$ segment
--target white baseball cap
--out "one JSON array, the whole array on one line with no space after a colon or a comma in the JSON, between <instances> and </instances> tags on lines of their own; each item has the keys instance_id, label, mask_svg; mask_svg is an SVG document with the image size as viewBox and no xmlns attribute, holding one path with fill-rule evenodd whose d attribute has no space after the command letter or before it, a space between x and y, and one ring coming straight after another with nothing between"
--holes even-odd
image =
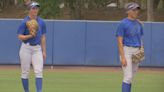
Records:
<instances>
[{"instance_id":1,"label":"white baseball cap","mask_svg":"<svg viewBox=\"0 0 164 92\"><path fill-rule=\"evenodd\" d=\"M127 11L136 9L140 9L140 8L139 4L132 2L131 3L127 3L125 6L125 10Z\"/></svg>"},{"instance_id":2,"label":"white baseball cap","mask_svg":"<svg viewBox=\"0 0 164 92\"><path fill-rule=\"evenodd\" d=\"M36 7L40 7L39 3L34 1L33 1L28 5L28 9L30 9Z\"/></svg>"}]
</instances>

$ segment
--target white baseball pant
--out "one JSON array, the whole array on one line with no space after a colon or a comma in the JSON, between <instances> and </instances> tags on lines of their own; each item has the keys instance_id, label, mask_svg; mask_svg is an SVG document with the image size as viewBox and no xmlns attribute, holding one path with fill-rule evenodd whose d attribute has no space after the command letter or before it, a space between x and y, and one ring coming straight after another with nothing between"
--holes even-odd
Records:
<instances>
[{"instance_id":1,"label":"white baseball pant","mask_svg":"<svg viewBox=\"0 0 164 92\"><path fill-rule=\"evenodd\" d=\"M21 74L21 78L26 79L27 79L30 71L30 68L31 64L32 64L36 78L42 78L43 76L42 72L43 70L43 59L42 50L40 45L32 46L29 45L29 43L25 44L26 43L22 43L19 54L20 58L21 66L22 73Z\"/></svg>"},{"instance_id":2,"label":"white baseball pant","mask_svg":"<svg viewBox=\"0 0 164 92\"><path fill-rule=\"evenodd\" d=\"M124 67L122 65L123 73L123 82L129 84L131 84L134 77L137 71L139 64L140 63L132 63L132 54L133 54L140 48L130 47L124 46L124 54L126 59L127 65L128 66Z\"/></svg>"}]
</instances>

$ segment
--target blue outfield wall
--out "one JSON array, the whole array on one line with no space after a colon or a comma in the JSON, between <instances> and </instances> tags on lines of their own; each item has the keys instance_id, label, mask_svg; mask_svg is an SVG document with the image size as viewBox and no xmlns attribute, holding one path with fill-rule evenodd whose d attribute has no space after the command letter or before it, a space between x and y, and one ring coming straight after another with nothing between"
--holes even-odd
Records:
<instances>
[{"instance_id":1,"label":"blue outfield wall","mask_svg":"<svg viewBox=\"0 0 164 92\"><path fill-rule=\"evenodd\" d=\"M115 32L117 25L117 23L105 22L87 22L87 26L86 31L87 29L86 36L86 65L103 65L101 66L108 65L119 65L119 62L117 58L118 55L117 50L117 46L116 41Z\"/></svg>"},{"instance_id":2,"label":"blue outfield wall","mask_svg":"<svg viewBox=\"0 0 164 92\"><path fill-rule=\"evenodd\" d=\"M84 65L85 51L85 27L86 23L85 22L71 21L55 21L54 26L54 43L53 41L54 47L53 52L54 52L53 56L54 60L53 60L55 65Z\"/></svg>"},{"instance_id":3,"label":"blue outfield wall","mask_svg":"<svg viewBox=\"0 0 164 92\"><path fill-rule=\"evenodd\" d=\"M120 66L120 62L118 57L117 40L115 36L115 32L117 28L119 22L99 21L90 21L60 20L46 20L47 32L46 37L47 35L47 59L45 64L50 65L83 65L106 66ZM154 22L152 23L144 23L144 38L145 54L146 58L144 62L141 63L141 66L164 67L164 43L162 42L164 39L164 23ZM19 25L21 22L21 20L7 19L1 19L0 22L0 33L1 31L0 38L0 64L20 64L19 59L19 48L22 42L18 40L17 35L17 29Z\"/></svg>"}]
</instances>

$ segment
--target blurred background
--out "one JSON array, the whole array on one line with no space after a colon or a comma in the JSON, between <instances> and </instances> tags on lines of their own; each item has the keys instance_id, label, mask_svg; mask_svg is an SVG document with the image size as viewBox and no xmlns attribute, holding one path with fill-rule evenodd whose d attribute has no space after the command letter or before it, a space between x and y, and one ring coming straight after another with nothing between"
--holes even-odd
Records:
<instances>
[{"instance_id":1,"label":"blurred background","mask_svg":"<svg viewBox=\"0 0 164 92\"><path fill-rule=\"evenodd\" d=\"M50 19L69 20L97 20L114 21L118 21L125 17L126 17L126 15L124 9L124 5L129 2L136 2L140 4L142 9L141 12L140 19L143 21L159 21L163 22L164 20L164 0L33 0L39 2L41 6L40 11L40 16L46 19ZM26 4L32 0L1 0L0 1L0 18L24 18L27 13Z\"/></svg>"}]
</instances>

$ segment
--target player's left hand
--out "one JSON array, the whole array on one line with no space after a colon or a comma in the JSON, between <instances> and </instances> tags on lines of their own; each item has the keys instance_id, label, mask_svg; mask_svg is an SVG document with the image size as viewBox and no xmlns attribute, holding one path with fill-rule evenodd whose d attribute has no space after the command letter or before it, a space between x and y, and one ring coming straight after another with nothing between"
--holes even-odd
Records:
<instances>
[{"instance_id":1,"label":"player's left hand","mask_svg":"<svg viewBox=\"0 0 164 92\"><path fill-rule=\"evenodd\" d=\"M29 30L30 36L31 34L34 38L36 36L39 26L37 21L34 19L28 21L27 20L26 25Z\"/></svg>"},{"instance_id":2,"label":"player's left hand","mask_svg":"<svg viewBox=\"0 0 164 92\"><path fill-rule=\"evenodd\" d=\"M46 60L46 52L43 52L43 59L45 63Z\"/></svg>"}]
</instances>

